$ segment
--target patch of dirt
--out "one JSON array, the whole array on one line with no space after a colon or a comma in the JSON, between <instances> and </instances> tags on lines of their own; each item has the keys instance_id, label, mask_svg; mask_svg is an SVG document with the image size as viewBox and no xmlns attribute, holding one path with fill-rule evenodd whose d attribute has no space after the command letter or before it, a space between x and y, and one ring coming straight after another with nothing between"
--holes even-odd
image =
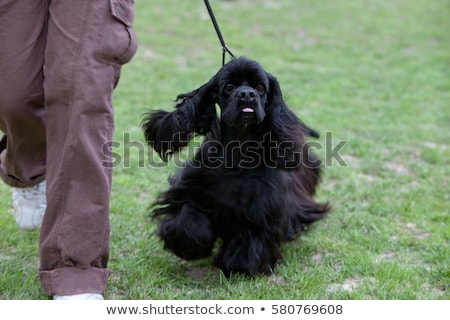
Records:
<instances>
[{"instance_id":1,"label":"patch of dirt","mask_svg":"<svg viewBox=\"0 0 450 320\"><path fill-rule=\"evenodd\" d=\"M341 291L351 292L364 282L360 279L348 278L350 279L346 279L344 283L338 284L333 284L328 287L327 291L330 293Z\"/></svg>"},{"instance_id":2,"label":"patch of dirt","mask_svg":"<svg viewBox=\"0 0 450 320\"><path fill-rule=\"evenodd\" d=\"M204 280L206 278L210 271L210 268L208 267L197 267L199 268L194 268L187 271L187 276L192 279L198 281Z\"/></svg>"},{"instance_id":3,"label":"patch of dirt","mask_svg":"<svg viewBox=\"0 0 450 320\"><path fill-rule=\"evenodd\" d=\"M425 141L424 146L431 149L437 149L446 150L450 148L450 147L446 145L440 144L433 142L429 141L431 142L426 142Z\"/></svg>"},{"instance_id":4,"label":"patch of dirt","mask_svg":"<svg viewBox=\"0 0 450 320\"><path fill-rule=\"evenodd\" d=\"M365 174L358 174L357 177L365 182L372 182L381 180L381 178L376 176Z\"/></svg>"},{"instance_id":5,"label":"patch of dirt","mask_svg":"<svg viewBox=\"0 0 450 320\"><path fill-rule=\"evenodd\" d=\"M416 224L412 223L406 223L404 230L406 233L410 233L414 234L414 238L418 240L422 240L430 237L431 235L431 233L427 232L423 232Z\"/></svg>"},{"instance_id":6,"label":"patch of dirt","mask_svg":"<svg viewBox=\"0 0 450 320\"><path fill-rule=\"evenodd\" d=\"M346 154L342 154L341 157L346 163L349 167L354 168L359 168L360 166L361 159L357 157Z\"/></svg>"},{"instance_id":7,"label":"patch of dirt","mask_svg":"<svg viewBox=\"0 0 450 320\"><path fill-rule=\"evenodd\" d=\"M279 3L279 1L265 1L264 4L265 7L275 9L279 9L283 8L283 4Z\"/></svg>"},{"instance_id":8,"label":"patch of dirt","mask_svg":"<svg viewBox=\"0 0 450 320\"><path fill-rule=\"evenodd\" d=\"M323 255L319 253L314 254L311 258L311 261L314 263L321 263L323 259Z\"/></svg>"},{"instance_id":9,"label":"patch of dirt","mask_svg":"<svg viewBox=\"0 0 450 320\"><path fill-rule=\"evenodd\" d=\"M283 285L287 284L286 278L285 280L282 276L278 276L274 275L272 276L271 276L269 281L268 284L271 285Z\"/></svg>"},{"instance_id":10,"label":"patch of dirt","mask_svg":"<svg viewBox=\"0 0 450 320\"><path fill-rule=\"evenodd\" d=\"M0 254L0 261L13 260L14 258L13 256L5 255L1 253Z\"/></svg>"},{"instance_id":11,"label":"patch of dirt","mask_svg":"<svg viewBox=\"0 0 450 320\"><path fill-rule=\"evenodd\" d=\"M336 256L335 254L331 253L315 253L315 254L311 256L311 261L314 263L318 264L323 263L323 261L325 258L332 257L332 258Z\"/></svg>"},{"instance_id":12,"label":"patch of dirt","mask_svg":"<svg viewBox=\"0 0 450 320\"><path fill-rule=\"evenodd\" d=\"M394 261L398 256L399 255L395 252L385 252L375 258L375 263L387 262Z\"/></svg>"},{"instance_id":13,"label":"patch of dirt","mask_svg":"<svg viewBox=\"0 0 450 320\"><path fill-rule=\"evenodd\" d=\"M327 291L330 293L341 291L351 292L361 285L363 284L365 279L349 278L344 281L344 283L338 284L333 284L328 287ZM372 278L370 278L367 280L371 283L376 283L376 279Z\"/></svg>"},{"instance_id":14,"label":"patch of dirt","mask_svg":"<svg viewBox=\"0 0 450 320\"><path fill-rule=\"evenodd\" d=\"M410 176L413 175L412 171L404 165L400 163L396 162L386 162L385 165L386 168L392 171L398 175L406 175Z\"/></svg>"}]
</instances>

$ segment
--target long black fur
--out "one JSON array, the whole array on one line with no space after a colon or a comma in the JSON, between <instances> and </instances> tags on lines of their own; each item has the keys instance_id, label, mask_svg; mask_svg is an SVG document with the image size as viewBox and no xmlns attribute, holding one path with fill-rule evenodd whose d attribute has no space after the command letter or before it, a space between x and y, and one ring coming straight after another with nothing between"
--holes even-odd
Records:
<instances>
[{"instance_id":1,"label":"long black fur","mask_svg":"<svg viewBox=\"0 0 450 320\"><path fill-rule=\"evenodd\" d=\"M170 189L161 194L154 207L153 216L158 218L159 224L158 234L167 248L180 257L187 260L203 258L211 255L216 241L220 239L220 248L215 258L215 264L226 274L237 272L255 275L272 273L276 263L282 256L280 247L282 242L293 239L310 224L323 218L329 210L329 204L316 202L313 198L320 179L321 161L308 147L304 137L318 137L318 133L301 122L285 104L278 81L255 61L242 57L231 60L208 82L194 91L180 95L174 112L160 111L149 112L145 117L142 124L146 139L164 160L187 145L194 134L205 135L205 139L196 155L170 179ZM220 116L216 114L216 103L220 108Z\"/></svg>"}]
</instances>

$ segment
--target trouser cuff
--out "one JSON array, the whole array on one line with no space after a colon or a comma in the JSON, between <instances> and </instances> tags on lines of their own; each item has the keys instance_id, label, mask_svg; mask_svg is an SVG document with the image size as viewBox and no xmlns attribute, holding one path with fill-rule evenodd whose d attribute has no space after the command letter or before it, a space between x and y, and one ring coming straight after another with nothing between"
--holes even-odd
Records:
<instances>
[{"instance_id":1,"label":"trouser cuff","mask_svg":"<svg viewBox=\"0 0 450 320\"><path fill-rule=\"evenodd\" d=\"M65 268L61 268L52 270L40 270L39 275L44 292L49 296L60 295L72 295L84 293L94 293L103 294L106 288L110 274L110 270L101 268L90 268L84 269L73 267L69 267Z\"/></svg>"}]
</instances>

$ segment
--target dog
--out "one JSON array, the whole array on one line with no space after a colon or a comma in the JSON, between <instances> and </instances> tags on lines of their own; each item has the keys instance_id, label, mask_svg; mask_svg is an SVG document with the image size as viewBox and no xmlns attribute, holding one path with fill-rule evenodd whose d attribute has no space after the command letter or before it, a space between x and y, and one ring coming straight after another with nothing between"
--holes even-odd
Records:
<instances>
[{"instance_id":1,"label":"dog","mask_svg":"<svg viewBox=\"0 0 450 320\"><path fill-rule=\"evenodd\" d=\"M244 57L238 57L229 61L208 82L191 92L178 95L175 110L171 112L160 110L147 112L142 122L145 139L165 162L175 153L186 147L194 135L206 136L198 151L175 175L169 178L170 186L168 190L160 194L153 207L152 216L158 220L158 235L164 243L164 247L185 260L205 258L215 253L214 264L226 275L237 273L253 275L269 275L273 273L276 264L282 257L281 244L285 241L292 240L310 224L325 217L330 208L330 204L316 202L313 198L321 176L321 161L310 149L306 141L307 136L318 138L318 133L304 124L287 106L283 99L279 83L274 76L264 70L258 62ZM214 251L215 243L220 243L219 248Z\"/></svg>"}]
</instances>

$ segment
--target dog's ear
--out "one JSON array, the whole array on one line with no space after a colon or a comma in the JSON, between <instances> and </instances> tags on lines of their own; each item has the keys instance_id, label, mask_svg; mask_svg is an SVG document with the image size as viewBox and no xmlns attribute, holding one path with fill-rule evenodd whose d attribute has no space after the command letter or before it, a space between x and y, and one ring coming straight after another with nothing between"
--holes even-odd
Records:
<instances>
[{"instance_id":1,"label":"dog's ear","mask_svg":"<svg viewBox=\"0 0 450 320\"><path fill-rule=\"evenodd\" d=\"M179 120L181 123L183 128L187 128L197 134L204 135L210 131L212 125L217 118L215 105L218 101L217 74L206 83L197 89L187 93L177 95L178 104L176 106Z\"/></svg>"},{"instance_id":2,"label":"dog's ear","mask_svg":"<svg viewBox=\"0 0 450 320\"><path fill-rule=\"evenodd\" d=\"M271 74L267 72L266 73L266 74L269 80L268 103L270 106L274 107L278 106L283 107L285 107L285 105L282 94L281 88L278 81L276 77Z\"/></svg>"},{"instance_id":3,"label":"dog's ear","mask_svg":"<svg viewBox=\"0 0 450 320\"><path fill-rule=\"evenodd\" d=\"M267 107L268 111L271 115L272 119L272 124L278 128L289 127L300 127L303 134L309 136L316 138L319 138L319 133L315 130L309 127L305 124L289 109L284 101L280 85L276 77L271 74L266 72L269 80L269 90L268 94Z\"/></svg>"},{"instance_id":4,"label":"dog's ear","mask_svg":"<svg viewBox=\"0 0 450 320\"><path fill-rule=\"evenodd\" d=\"M217 100L216 79L215 75L210 81L193 91L178 95L177 98L176 110L169 112L162 110L153 111L146 114L142 122L142 126L146 140L160 156L165 162L174 153L187 146L194 133L204 135L210 131L211 127L217 118L216 113L215 104Z\"/></svg>"},{"instance_id":5,"label":"dog's ear","mask_svg":"<svg viewBox=\"0 0 450 320\"><path fill-rule=\"evenodd\" d=\"M318 174L321 163L320 159L310 152L306 140L306 136L319 137L318 133L304 124L287 106L283 99L282 93L277 79L272 75L268 73L269 83L268 101L266 108L270 123L270 130L271 138L279 143L278 148L272 148L271 159L277 159L278 166L294 168L303 165L309 168L308 170L305 169L303 174L311 178L311 181L316 181L318 178ZM309 170L313 168L317 169Z\"/></svg>"}]
</instances>

